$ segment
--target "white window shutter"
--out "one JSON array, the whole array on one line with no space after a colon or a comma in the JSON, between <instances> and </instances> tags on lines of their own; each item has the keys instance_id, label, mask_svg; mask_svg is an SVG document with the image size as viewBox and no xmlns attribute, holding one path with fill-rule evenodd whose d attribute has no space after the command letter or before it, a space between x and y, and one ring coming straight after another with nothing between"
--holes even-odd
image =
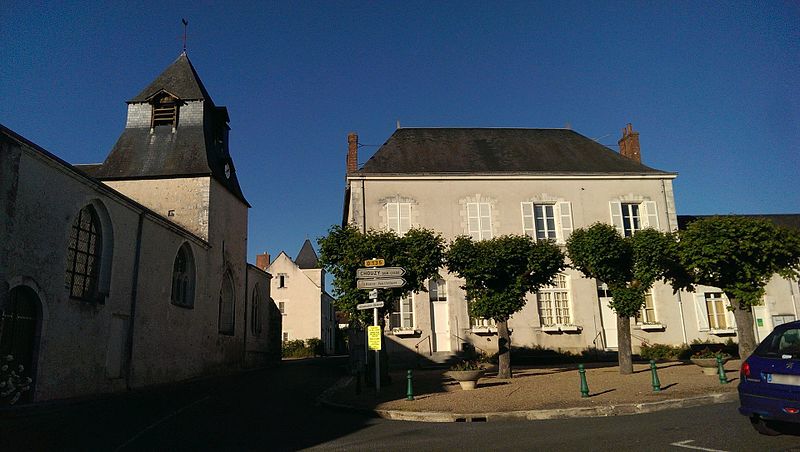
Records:
<instances>
[{"instance_id":1,"label":"white window shutter","mask_svg":"<svg viewBox=\"0 0 800 452\"><path fill-rule=\"evenodd\" d=\"M559 229L561 243L565 243L573 230L573 225L571 207L571 202L559 202L557 205L559 211L557 215L560 220L560 225Z\"/></svg>"},{"instance_id":2,"label":"white window shutter","mask_svg":"<svg viewBox=\"0 0 800 452\"><path fill-rule=\"evenodd\" d=\"M616 228L620 235L624 236L624 231L623 227L621 202L617 201L611 201L609 204L610 208L611 218L611 224Z\"/></svg>"},{"instance_id":3,"label":"white window shutter","mask_svg":"<svg viewBox=\"0 0 800 452\"><path fill-rule=\"evenodd\" d=\"M709 326L706 306L704 293L697 293L693 296L695 311L697 317L698 331L707 331L710 329Z\"/></svg>"},{"instance_id":4,"label":"white window shutter","mask_svg":"<svg viewBox=\"0 0 800 452\"><path fill-rule=\"evenodd\" d=\"M410 203L400 203L399 206L399 210L398 214L399 216L399 220L398 224L399 228L398 232L401 234L404 234L410 229L411 205Z\"/></svg>"},{"instance_id":5,"label":"white window shutter","mask_svg":"<svg viewBox=\"0 0 800 452\"><path fill-rule=\"evenodd\" d=\"M491 208L489 203L479 203L480 213L480 219L481 239L491 239L493 236L492 232L491 217Z\"/></svg>"},{"instance_id":6,"label":"white window shutter","mask_svg":"<svg viewBox=\"0 0 800 452\"><path fill-rule=\"evenodd\" d=\"M536 237L535 228L534 216L533 211L533 204L529 202L522 202L521 207L523 227L523 233L535 238Z\"/></svg>"},{"instance_id":7,"label":"white window shutter","mask_svg":"<svg viewBox=\"0 0 800 452\"><path fill-rule=\"evenodd\" d=\"M386 203L387 213L387 230L397 230L399 225L398 208L398 203Z\"/></svg>"},{"instance_id":8,"label":"white window shutter","mask_svg":"<svg viewBox=\"0 0 800 452\"><path fill-rule=\"evenodd\" d=\"M478 203L467 203L467 231L470 236L474 239L479 239L480 221L478 213Z\"/></svg>"},{"instance_id":9,"label":"white window shutter","mask_svg":"<svg viewBox=\"0 0 800 452\"><path fill-rule=\"evenodd\" d=\"M645 212L641 216L643 228L648 228L659 229L658 214L657 209L656 202L652 201L644 201L641 205L641 209Z\"/></svg>"},{"instance_id":10,"label":"white window shutter","mask_svg":"<svg viewBox=\"0 0 800 452\"><path fill-rule=\"evenodd\" d=\"M736 329L737 327L734 313L728 309L731 305L730 301L727 296L723 292L723 297L725 301L724 305L726 309L726 320L729 328Z\"/></svg>"}]
</instances>

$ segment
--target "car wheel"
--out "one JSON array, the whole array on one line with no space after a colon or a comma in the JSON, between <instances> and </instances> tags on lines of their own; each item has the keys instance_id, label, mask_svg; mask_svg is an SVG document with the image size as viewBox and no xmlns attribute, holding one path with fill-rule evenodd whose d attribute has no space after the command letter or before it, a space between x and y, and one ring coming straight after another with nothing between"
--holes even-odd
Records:
<instances>
[{"instance_id":1,"label":"car wheel","mask_svg":"<svg viewBox=\"0 0 800 452\"><path fill-rule=\"evenodd\" d=\"M776 436L781 434L781 432L772 428L771 423L760 418L760 417L755 416L750 418L751 423L755 430L759 433L765 435L772 436Z\"/></svg>"}]
</instances>

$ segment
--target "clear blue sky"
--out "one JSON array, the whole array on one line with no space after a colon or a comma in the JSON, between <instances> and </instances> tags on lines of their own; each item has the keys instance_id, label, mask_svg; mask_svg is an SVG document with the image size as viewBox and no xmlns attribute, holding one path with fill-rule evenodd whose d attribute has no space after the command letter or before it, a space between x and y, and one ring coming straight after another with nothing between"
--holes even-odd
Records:
<instances>
[{"instance_id":1,"label":"clear blue sky","mask_svg":"<svg viewBox=\"0 0 800 452\"><path fill-rule=\"evenodd\" d=\"M0 12L0 122L72 163L102 162L124 127L127 100L136 95L181 53L182 16L189 20L188 54L215 103L228 107L231 119L231 150L245 195L254 207L250 210L249 259L266 250L274 256L283 249L293 258L306 238L316 239L341 220L347 132L357 131L363 144L383 144L400 120L402 126L449 126L570 127L582 134L614 146L628 121L640 132L643 162L658 169L679 172L675 187L678 214L800 213L800 3L793 1L746 2L678 1L650 2L603 2L297 1L244 3L216 1L166 2L37 2L5 0ZM359 158L362 163L378 148L363 147Z\"/></svg>"}]
</instances>

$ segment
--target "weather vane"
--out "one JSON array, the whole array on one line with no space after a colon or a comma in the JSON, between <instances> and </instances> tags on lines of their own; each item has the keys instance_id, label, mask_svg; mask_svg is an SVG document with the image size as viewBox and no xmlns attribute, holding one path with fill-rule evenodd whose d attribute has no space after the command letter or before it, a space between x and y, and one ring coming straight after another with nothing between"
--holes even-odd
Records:
<instances>
[{"instance_id":1,"label":"weather vane","mask_svg":"<svg viewBox=\"0 0 800 452\"><path fill-rule=\"evenodd\" d=\"M186 52L187 32L188 22L185 18L182 18L182 22L184 27L183 44L183 53L187 53Z\"/></svg>"}]
</instances>

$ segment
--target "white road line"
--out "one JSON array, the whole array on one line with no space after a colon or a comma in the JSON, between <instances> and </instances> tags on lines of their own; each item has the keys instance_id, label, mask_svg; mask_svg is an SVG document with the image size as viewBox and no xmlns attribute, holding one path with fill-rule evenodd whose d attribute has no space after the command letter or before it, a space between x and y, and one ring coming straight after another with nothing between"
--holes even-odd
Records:
<instances>
[{"instance_id":1,"label":"white road line","mask_svg":"<svg viewBox=\"0 0 800 452\"><path fill-rule=\"evenodd\" d=\"M702 447L688 445L688 443L694 442L694 440L686 440L678 442L672 443L669 445L673 446L685 448L689 449L706 451L711 452L729 452L724 450L714 449Z\"/></svg>"},{"instance_id":2,"label":"white road line","mask_svg":"<svg viewBox=\"0 0 800 452\"><path fill-rule=\"evenodd\" d=\"M179 414L185 410L193 406L210 398L210 394L191 403L167 415L155 422L151 424L136 434L123 444L113 450L118 452L134 442L144 434L162 423L175 416Z\"/></svg>"}]
</instances>

